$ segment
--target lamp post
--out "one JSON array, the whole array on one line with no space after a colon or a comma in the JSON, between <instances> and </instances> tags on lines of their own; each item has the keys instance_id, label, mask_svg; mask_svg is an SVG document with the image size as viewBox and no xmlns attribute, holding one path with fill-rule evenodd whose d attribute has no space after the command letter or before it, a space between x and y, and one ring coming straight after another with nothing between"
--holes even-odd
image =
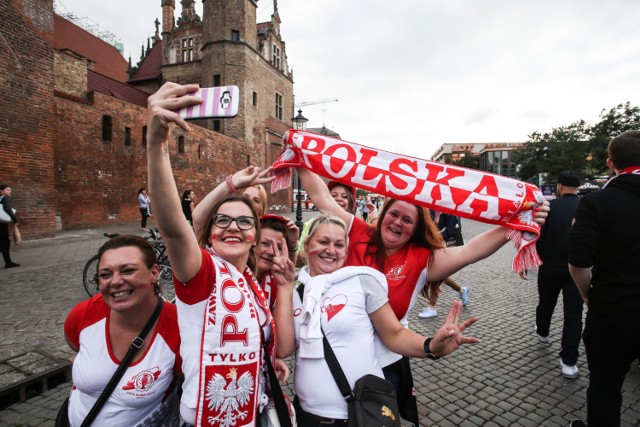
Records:
<instances>
[{"instance_id":1,"label":"lamp post","mask_svg":"<svg viewBox=\"0 0 640 427\"><path fill-rule=\"evenodd\" d=\"M296 171L297 181L297 193L296 216L296 221L295 223L299 230L301 234L304 224L302 220L302 212L301 189L301 184L300 177ZM302 111L300 108L297 115L292 119L295 129L300 130L304 130L308 121L309 120L302 115Z\"/></svg>"}]
</instances>

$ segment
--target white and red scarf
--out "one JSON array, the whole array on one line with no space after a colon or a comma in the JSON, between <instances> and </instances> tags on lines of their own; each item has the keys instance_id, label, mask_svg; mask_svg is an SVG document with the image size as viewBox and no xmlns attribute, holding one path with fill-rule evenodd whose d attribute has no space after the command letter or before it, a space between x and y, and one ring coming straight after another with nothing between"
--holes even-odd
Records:
<instances>
[{"instance_id":1,"label":"white and red scarf","mask_svg":"<svg viewBox=\"0 0 640 427\"><path fill-rule=\"evenodd\" d=\"M614 179L618 176L627 174L631 174L640 175L640 166L630 166L632 167L625 168L619 171L616 176L615 176L608 181L607 182L603 187L604 188Z\"/></svg>"},{"instance_id":2,"label":"white and red scarf","mask_svg":"<svg viewBox=\"0 0 640 427\"><path fill-rule=\"evenodd\" d=\"M196 425L234 427L257 425L259 411L263 357L260 321L256 304L260 305L272 330L272 336L268 348L268 356L275 363L275 329L272 316L263 293L249 268L242 274L232 265L210 251L216 270L216 279L207 303L202 342L198 401L196 409Z\"/></svg>"},{"instance_id":3,"label":"white and red scarf","mask_svg":"<svg viewBox=\"0 0 640 427\"><path fill-rule=\"evenodd\" d=\"M303 167L319 175L342 183L443 212L483 222L505 226L510 229L506 237L515 242L517 252L512 265L513 270L522 273L541 264L534 245L540 234L540 226L533 221L533 213L545 200L541 192L536 186L507 177L457 166L418 159L352 143L305 131L288 130L283 137L284 150L273 164L275 179L270 187L272 192L289 187L291 180L290 167Z\"/></svg>"}]
</instances>

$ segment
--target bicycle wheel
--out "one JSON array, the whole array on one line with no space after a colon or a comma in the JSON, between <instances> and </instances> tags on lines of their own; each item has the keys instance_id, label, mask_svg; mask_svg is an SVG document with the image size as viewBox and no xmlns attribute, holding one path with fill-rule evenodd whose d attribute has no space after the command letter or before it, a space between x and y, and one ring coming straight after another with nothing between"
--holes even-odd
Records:
<instances>
[{"instance_id":1,"label":"bicycle wheel","mask_svg":"<svg viewBox=\"0 0 640 427\"><path fill-rule=\"evenodd\" d=\"M160 264L160 271L158 279L158 282L160 286L161 292L162 297L167 301L175 304L175 292L173 280L172 275L172 270L170 265L164 264Z\"/></svg>"},{"instance_id":2,"label":"bicycle wheel","mask_svg":"<svg viewBox=\"0 0 640 427\"><path fill-rule=\"evenodd\" d=\"M99 291L99 285L97 272L98 262L98 255L94 255L86 264L83 271L83 285L85 290L90 297L96 295Z\"/></svg>"}]
</instances>

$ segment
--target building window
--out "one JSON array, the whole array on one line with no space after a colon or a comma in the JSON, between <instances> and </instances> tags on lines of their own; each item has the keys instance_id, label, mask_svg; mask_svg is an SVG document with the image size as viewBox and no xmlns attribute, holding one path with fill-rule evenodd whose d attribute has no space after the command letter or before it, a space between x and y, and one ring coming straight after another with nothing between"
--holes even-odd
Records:
<instances>
[{"instance_id":1,"label":"building window","mask_svg":"<svg viewBox=\"0 0 640 427\"><path fill-rule=\"evenodd\" d=\"M185 153L185 146L184 135L183 137L182 135L178 137L178 153L182 154Z\"/></svg>"},{"instance_id":2,"label":"building window","mask_svg":"<svg viewBox=\"0 0 640 427\"><path fill-rule=\"evenodd\" d=\"M213 120L213 126L212 124L213 130L213 131L220 132L221 130L221 120Z\"/></svg>"},{"instance_id":3,"label":"building window","mask_svg":"<svg viewBox=\"0 0 640 427\"><path fill-rule=\"evenodd\" d=\"M214 87L221 86L221 78L220 74L216 74L214 75L213 76L213 85Z\"/></svg>"},{"instance_id":4,"label":"building window","mask_svg":"<svg viewBox=\"0 0 640 427\"><path fill-rule=\"evenodd\" d=\"M198 144L198 159L201 159L201 144Z\"/></svg>"},{"instance_id":5,"label":"building window","mask_svg":"<svg viewBox=\"0 0 640 427\"><path fill-rule=\"evenodd\" d=\"M112 117L105 114L102 118L102 139L104 142L108 142L112 141L112 132L113 134L112 125Z\"/></svg>"},{"instance_id":6,"label":"building window","mask_svg":"<svg viewBox=\"0 0 640 427\"><path fill-rule=\"evenodd\" d=\"M131 144L131 128L127 127L125 127L125 138L124 143L125 141L125 146L130 146Z\"/></svg>"},{"instance_id":7,"label":"building window","mask_svg":"<svg viewBox=\"0 0 640 427\"><path fill-rule=\"evenodd\" d=\"M253 93L252 104L255 107L257 107L258 100L258 96L257 92L254 91Z\"/></svg>"},{"instance_id":8,"label":"building window","mask_svg":"<svg viewBox=\"0 0 640 427\"><path fill-rule=\"evenodd\" d=\"M182 49L182 62L190 62L194 60L194 57L193 38L184 38L186 39L182 39L181 45Z\"/></svg>"},{"instance_id":9,"label":"building window","mask_svg":"<svg viewBox=\"0 0 640 427\"><path fill-rule=\"evenodd\" d=\"M142 131L142 147L146 147L147 145L147 126L143 126Z\"/></svg>"},{"instance_id":10,"label":"building window","mask_svg":"<svg viewBox=\"0 0 640 427\"><path fill-rule=\"evenodd\" d=\"M231 41L240 41L239 31L237 30L231 30Z\"/></svg>"},{"instance_id":11,"label":"building window","mask_svg":"<svg viewBox=\"0 0 640 427\"><path fill-rule=\"evenodd\" d=\"M280 55L280 49L277 45L272 45L272 62L275 68L279 69L280 71L280 62L281 64Z\"/></svg>"},{"instance_id":12,"label":"building window","mask_svg":"<svg viewBox=\"0 0 640 427\"><path fill-rule=\"evenodd\" d=\"M282 120L283 116L283 109L282 105L283 101L283 96L280 94L276 93L275 96L275 117L280 120Z\"/></svg>"},{"instance_id":13,"label":"building window","mask_svg":"<svg viewBox=\"0 0 640 427\"><path fill-rule=\"evenodd\" d=\"M250 155L247 155L246 158L246 164L247 166L251 166L251 159Z\"/></svg>"}]
</instances>

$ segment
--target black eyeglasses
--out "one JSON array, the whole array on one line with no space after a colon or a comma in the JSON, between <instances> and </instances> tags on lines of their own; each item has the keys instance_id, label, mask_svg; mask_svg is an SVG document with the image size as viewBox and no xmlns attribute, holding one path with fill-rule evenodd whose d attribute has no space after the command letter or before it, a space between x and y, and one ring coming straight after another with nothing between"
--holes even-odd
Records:
<instances>
[{"instance_id":1,"label":"black eyeglasses","mask_svg":"<svg viewBox=\"0 0 640 427\"><path fill-rule=\"evenodd\" d=\"M256 223L256 219L251 216L247 216L231 217L227 215L223 214L215 214L213 217L213 224L219 228L226 229L230 226L232 222L236 221L237 227L241 230L249 230L255 227Z\"/></svg>"}]
</instances>

